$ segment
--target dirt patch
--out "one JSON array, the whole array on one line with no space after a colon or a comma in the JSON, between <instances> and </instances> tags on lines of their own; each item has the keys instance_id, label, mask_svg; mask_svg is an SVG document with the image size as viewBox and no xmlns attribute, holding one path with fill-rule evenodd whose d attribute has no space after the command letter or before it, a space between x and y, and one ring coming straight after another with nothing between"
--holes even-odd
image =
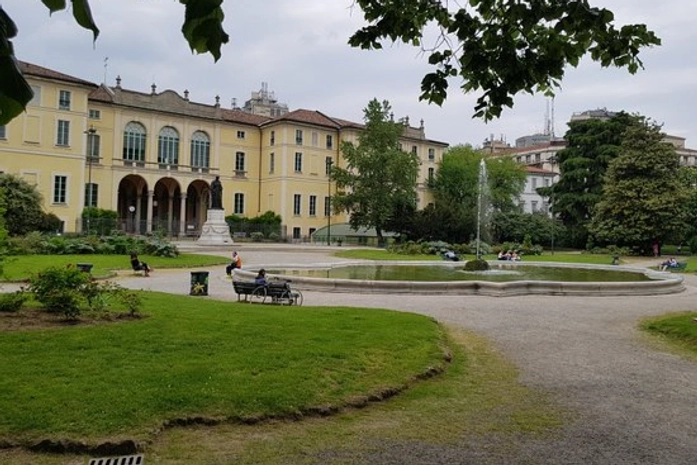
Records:
<instances>
[{"instance_id":1,"label":"dirt patch","mask_svg":"<svg viewBox=\"0 0 697 465\"><path fill-rule=\"evenodd\" d=\"M7 331L23 331L53 329L57 329L78 326L86 326L108 324L127 321L139 320L145 317L141 314L119 313L91 313L82 315L74 319L67 319L62 314L50 313L40 308L24 308L18 312L0 312L0 332Z\"/></svg>"}]
</instances>

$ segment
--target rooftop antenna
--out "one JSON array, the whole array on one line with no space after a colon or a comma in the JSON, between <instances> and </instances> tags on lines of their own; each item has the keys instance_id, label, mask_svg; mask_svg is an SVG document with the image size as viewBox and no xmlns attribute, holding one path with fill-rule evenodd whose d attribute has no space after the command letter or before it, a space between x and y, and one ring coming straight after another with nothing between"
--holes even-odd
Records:
<instances>
[{"instance_id":1,"label":"rooftop antenna","mask_svg":"<svg viewBox=\"0 0 697 465\"><path fill-rule=\"evenodd\" d=\"M551 98L551 136L553 140L555 136L555 115L554 106L555 98L553 95Z\"/></svg>"}]
</instances>

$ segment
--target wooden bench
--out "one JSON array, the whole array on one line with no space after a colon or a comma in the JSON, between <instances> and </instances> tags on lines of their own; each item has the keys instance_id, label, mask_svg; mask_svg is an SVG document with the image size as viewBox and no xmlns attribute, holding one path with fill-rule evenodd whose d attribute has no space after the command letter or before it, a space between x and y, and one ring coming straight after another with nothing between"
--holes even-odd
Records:
<instances>
[{"instance_id":1,"label":"wooden bench","mask_svg":"<svg viewBox=\"0 0 697 465\"><path fill-rule=\"evenodd\" d=\"M251 282L238 281L232 280L233 288L238 297L238 301L244 300L245 302L256 303L265 303L285 305L302 305L303 297L300 291L291 289L287 282L272 282L266 285L261 285Z\"/></svg>"},{"instance_id":2,"label":"wooden bench","mask_svg":"<svg viewBox=\"0 0 697 465\"><path fill-rule=\"evenodd\" d=\"M664 271L682 271L686 270L687 262L677 262L676 266L669 267L671 266L666 267ZM659 267L660 270L663 267Z\"/></svg>"},{"instance_id":3,"label":"wooden bench","mask_svg":"<svg viewBox=\"0 0 697 465\"><path fill-rule=\"evenodd\" d=\"M260 286L253 282L249 282L237 281L233 280L232 283L234 291L236 292L238 297L238 301L242 300L243 296L245 301L250 301L251 297L258 288L263 288L263 286Z\"/></svg>"}]
</instances>

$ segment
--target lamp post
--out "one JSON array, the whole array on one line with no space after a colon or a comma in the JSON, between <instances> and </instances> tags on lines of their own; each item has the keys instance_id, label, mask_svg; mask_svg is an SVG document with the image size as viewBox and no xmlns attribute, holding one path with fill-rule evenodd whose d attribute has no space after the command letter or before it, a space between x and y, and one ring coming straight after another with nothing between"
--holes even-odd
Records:
<instances>
[{"instance_id":1,"label":"lamp post","mask_svg":"<svg viewBox=\"0 0 697 465\"><path fill-rule=\"evenodd\" d=\"M132 214L132 227L134 234L135 232L135 217L136 207L132 205L128 207L129 212Z\"/></svg>"},{"instance_id":2,"label":"lamp post","mask_svg":"<svg viewBox=\"0 0 697 465\"><path fill-rule=\"evenodd\" d=\"M93 195L92 176L92 169L94 146L94 136L97 131L93 126L90 126L88 130L84 132L87 136L86 151L86 157L88 165L88 195L86 204L88 208L87 213L87 234L90 235L90 227L91 211Z\"/></svg>"},{"instance_id":3,"label":"lamp post","mask_svg":"<svg viewBox=\"0 0 697 465\"><path fill-rule=\"evenodd\" d=\"M328 181L328 186L327 209L327 245L330 246L331 244L331 182L331 172L333 164L333 160L330 158L326 158L326 170Z\"/></svg>"}]
</instances>

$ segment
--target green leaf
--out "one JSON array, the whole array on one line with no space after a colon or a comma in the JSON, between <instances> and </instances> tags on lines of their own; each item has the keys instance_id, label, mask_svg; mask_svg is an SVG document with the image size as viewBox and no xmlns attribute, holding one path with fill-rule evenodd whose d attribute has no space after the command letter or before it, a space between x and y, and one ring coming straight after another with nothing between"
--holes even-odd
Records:
<instances>
[{"instance_id":1,"label":"green leaf","mask_svg":"<svg viewBox=\"0 0 697 465\"><path fill-rule=\"evenodd\" d=\"M72 4L73 16L78 24L84 28L93 31L93 40L96 40L100 32L93 19L88 0L71 0Z\"/></svg>"},{"instance_id":2,"label":"green leaf","mask_svg":"<svg viewBox=\"0 0 697 465\"><path fill-rule=\"evenodd\" d=\"M22 112L28 103L33 97L33 93L29 85L21 74L17 61L12 56L0 56L0 67L3 71L3 78L0 82L0 125L4 125L8 123Z\"/></svg>"},{"instance_id":3,"label":"green leaf","mask_svg":"<svg viewBox=\"0 0 697 465\"><path fill-rule=\"evenodd\" d=\"M9 39L15 37L17 34L18 30L15 24L6 12L5 12L0 5L0 39Z\"/></svg>"},{"instance_id":4,"label":"green leaf","mask_svg":"<svg viewBox=\"0 0 697 465\"><path fill-rule=\"evenodd\" d=\"M42 0L42 2L50 11L52 13L56 11L62 10L66 8L66 1L64 0Z\"/></svg>"},{"instance_id":5,"label":"green leaf","mask_svg":"<svg viewBox=\"0 0 697 465\"><path fill-rule=\"evenodd\" d=\"M224 18L224 14L219 5L223 2L219 0L179 0L186 8L185 21L182 27L182 32L189 44L192 50L198 53L203 53L210 52L214 57L217 62L221 55L221 46L229 41L229 37L222 28L222 22Z\"/></svg>"}]
</instances>

